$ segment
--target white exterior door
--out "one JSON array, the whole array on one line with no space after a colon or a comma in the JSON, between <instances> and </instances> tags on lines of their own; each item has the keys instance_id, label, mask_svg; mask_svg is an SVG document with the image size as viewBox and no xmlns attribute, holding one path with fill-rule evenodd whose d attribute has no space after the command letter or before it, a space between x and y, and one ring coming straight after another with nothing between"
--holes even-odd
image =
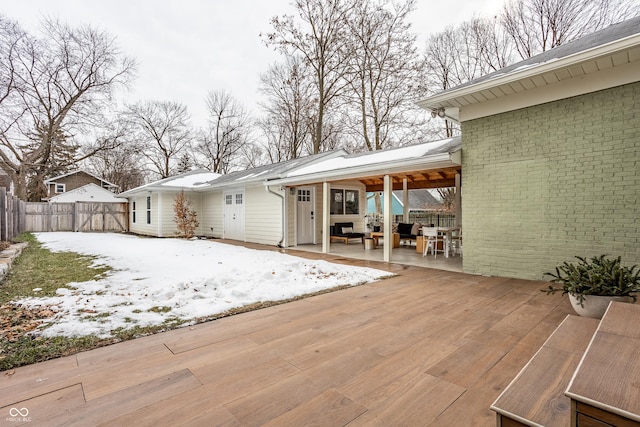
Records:
<instances>
[{"instance_id":1,"label":"white exterior door","mask_svg":"<svg viewBox=\"0 0 640 427\"><path fill-rule=\"evenodd\" d=\"M245 237L245 208L244 191L235 191L233 192L224 193L224 238L244 241Z\"/></svg>"},{"instance_id":2,"label":"white exterior door","mask_svg":"<svg viewBox=\"0 0 640 427\"><path fill-rule=\"evenodd\" d=\"M297 189L296 212L296 222L297 244L309 244L314 243L314 206L313 187L300 187Z\"/></svg>"}]
</instances>

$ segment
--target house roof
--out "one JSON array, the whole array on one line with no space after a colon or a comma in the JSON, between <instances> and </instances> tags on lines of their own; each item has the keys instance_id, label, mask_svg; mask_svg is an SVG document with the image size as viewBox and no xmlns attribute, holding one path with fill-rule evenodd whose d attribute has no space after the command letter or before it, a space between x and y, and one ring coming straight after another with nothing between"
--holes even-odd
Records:
<instances>
[{"instance_id":1,"label":"house roof","mask_svg":"<svg viewBox=\"0 0 640 427\"><path fill-rule=\"evenodd\" d=\"M117 197L114 193L93 183L90 183L85 185L49 198L48 201L51 203L76 202L126 202L126 199Z\"/></svg>"},{"instance_id":2,"label":"house roof","mask_svg":"<svg viewBox=\"0 0 640 427\"><path fill-rule=\"evenodd\" d=\"M119 186L108 181L94 174L82 169L80 169L70 172L45 180L44 182L46 185L54 183L63 178L79 173L84 173L101 181L114 188L118 188Z\"/></svg>"},{"instance_id":3,"label":"house roof","mask_svg":"<svg viewBox=\"0 0 640 427\"><path fill-rule=\"evenodd\" d=\"M460 110L478 103L483 103L534 89L553 85L562 81L564 87L570 79L581 85L567 94L557 94L555 98L572 96L636 81L638 80L637 70L622 71L628 64L640 62L640 16L611 26L602 30L572 41L497 71L422 100L417 103L422 108L433 111L443 108L447 117L460 121ZM612 69L617 69L616 79L602 80L602 70L612 74ZM547 94L538 103L554 100L553 94ZM477 111L474 116L461 118L464 120L478 117L485 113Z\"/></svg>"},{"instance_id":4,"label":"house roof","mask_svg":"<svg viewBox=\"0 0 640 427\"><path fill-rule=\"evenodd\" d=\"M247 170L234 172L221 176L214 181L208 183L207 189L222 187L230 187L256 183L261 184L266 181L282 178L299 169L314 163L321 161L329 161L334 158L348 154L344 150L340 149L289 160L273 164L260 166Z\"/></svg>"},{"instance_id":5,"label":"house roof","mask_svg":"<svg viewBox=\"0 0 640 427\"><path fill-rule=\"evenodd\" d=\"M267 181L265 185L300 185L328 181L351 180L359 180L367 186L367 191L382 191L382 179L384 175L393 175L393 189L402 189L403 178L408 180L408 189L447 187L454 186L454 180L455 174L460 172L460 160L461 140L459 136L443 140L412 145L391 149L351 155L345 153L339 156L315 162L292 171L280 178Z\"/></svg>"},{"instance_id":6,"label":"house roof","mask_svg":"<svg viewBox=\"0 0 640 427\"><path fill-rule=\"evenodd\" d=\"M195 190L202 187L206 187L211 182L222 176L222 175L202 169L198 169L178 175L166 178L120 193L119 196L124 197L128 197L135 194L146 191L171 190Z\"/></svg>"}]
</instances>

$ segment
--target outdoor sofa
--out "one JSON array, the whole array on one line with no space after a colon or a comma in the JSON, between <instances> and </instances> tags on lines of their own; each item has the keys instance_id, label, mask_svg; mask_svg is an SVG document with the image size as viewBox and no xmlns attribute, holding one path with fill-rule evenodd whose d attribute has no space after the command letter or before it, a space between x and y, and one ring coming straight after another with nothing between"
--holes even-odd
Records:
<instances>
[{"instance_id":1,"label":"outdoor sofa","mask_svg":"<svg viewBox=\"0 0 640 427\"><path fill-rule=\"evenodd\" d=\"M354 232L353 229L354 229L353 222L338 222L330 227L330 239L333 240L335 239L344 241L347 246L350 239L360 239L363 244L364 244L365 233Z\"/></svg>"}]
</instances>

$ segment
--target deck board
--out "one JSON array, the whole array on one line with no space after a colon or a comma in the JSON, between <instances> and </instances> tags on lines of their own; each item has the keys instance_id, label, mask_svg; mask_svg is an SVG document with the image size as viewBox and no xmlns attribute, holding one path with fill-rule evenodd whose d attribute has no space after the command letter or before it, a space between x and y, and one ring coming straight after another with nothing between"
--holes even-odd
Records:
<instances>
[{"instance_id":1,"label":"deck board","mask_svg":"<svg viewBox=\"0 0 640 427\"><path fill-rule=\"evenodd\" d=\"M466 275L461 273L307 253L302 256L385 269L398 276L367 285L337 291L109 346L80 354L16 369L14 375L0 375L0 406L9 407L23 401L33 418L46 416L50 425L159 425L163 424L244 426L268 424L281 425L319 424L362 425L496 425L489 406L572 309L561 295L542 295L543 282Z\"/></svg>"}]
</instances>

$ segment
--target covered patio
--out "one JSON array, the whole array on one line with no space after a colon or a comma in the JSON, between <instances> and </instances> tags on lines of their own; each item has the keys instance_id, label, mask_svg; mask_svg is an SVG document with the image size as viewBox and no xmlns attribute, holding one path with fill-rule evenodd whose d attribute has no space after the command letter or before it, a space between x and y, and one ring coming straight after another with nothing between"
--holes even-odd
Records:
<instances>
[{"instance_id":1,"label":"covered patio","mask_svg":"<svg viewBox=\"0 0 640 427\"><path fill-rule=\"evenodd\" d=\"M452 255L447 258L439 251L435 258L431 253L424 257L421 252L416 251L416 245L402 245L398 248L393 249L393 263L456 272L463 272L462 267L462 256L458 255ZM384 244L381 239L381 244L373 250L366 250L361 243L355 241L347 245L339 242L331 244L330 249L330 254L335 256L367 261L384 262ZM295 248L296 250L317 253L322 253L322 245L300 245Z\"/></svg>"},{"instance_id":2,"label":"covered patio","mask_svg":"<svg viewBox=\"0 0 640 427\"><path fill-rule=\"evenodd\" d=\"M378 426L401 425L446 426L457 425L496 426L492 403L571 310L565 297L540 293L543 282L471 275L417 267L247 244L256 249L277 250L312 259L321 258L340 263L385 269L396 276L374 283L345 289L166 332L16 369L0 376L0 410L5 418L12 408L27 409L29 420L35 425L192 425L196 426L319 425Z\"/></svg>"},{"instance_id":3,"label":"covered patio","mask_svg":"<svg viewBox=\"0 0 640 427\"><path fill-rule=\"evenodd\" d=\"M455 226L459 229L462 224L461 146L461 137L454 137L444 140L374 152L330 158L290 172L279 178L265 181L266 188L288 188L290 194L295 194L298 187L307 186L317 186L322 199L311 207L311 217L316 212L321 222L315 226L321 230L320 244L322 253L347 254L363 259L381 260L387 262L404 262L414 265L424 266L427 259L408 254L404 247L394 251L394 245L388 244L381 246L377 252L367 253L360 253L348 248L342 248L340 243L334 244L329 233L332 224L349 220L353 221L355 231L363 231L365 211L336 216L332 211L332 188L346 188L356 182L367 192L381 192L383 210L381 232L386 236L393 236L392 193L398 190L402 191L404 204L403 222L409 222L408 191L420 189L432 189L454 187L456 198ZM450 260L448 270L462 271L462 259ZM309 247L301 245L299 249L317 251L317 245ZM361 209L367 208L362 194ZM292 233L292 224L286 227L288 233ZM286 213L285 217L293 217L295 213ZM438 269L438 262L429 265Z\"/></svg>"}]
</instances>

